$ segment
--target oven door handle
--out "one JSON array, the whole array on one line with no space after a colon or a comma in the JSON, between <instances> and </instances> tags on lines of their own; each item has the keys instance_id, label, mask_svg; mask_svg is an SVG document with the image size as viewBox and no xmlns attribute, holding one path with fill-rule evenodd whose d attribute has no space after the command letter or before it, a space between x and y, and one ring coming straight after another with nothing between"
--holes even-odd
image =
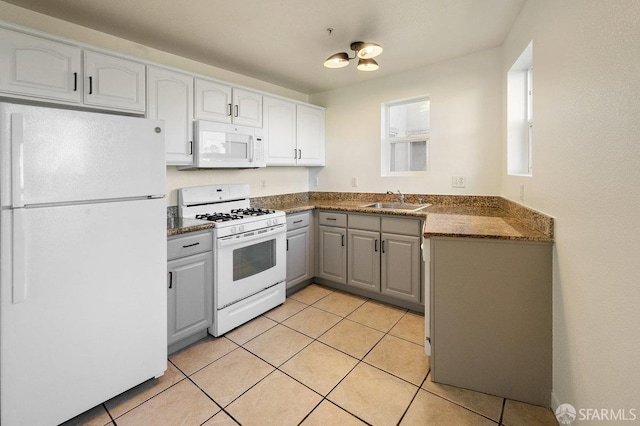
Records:
<instances>
[{"instance_id":1,"label":"oven door handle","mask_svg":"<svg viewBox=\"0 0 640 426\"><path fill-rule=\"evenodd\" d=\"M280 225L277 225L263 232L255 231L244 233L242 237L233 236L220 238L218 239L217 244L218 247L228 247L226 246L245 244L252 241L262 239L266 237L270 237L279 234L284 234L286 231L286 227L285 223Z\"/></svg>"}]
</instances>

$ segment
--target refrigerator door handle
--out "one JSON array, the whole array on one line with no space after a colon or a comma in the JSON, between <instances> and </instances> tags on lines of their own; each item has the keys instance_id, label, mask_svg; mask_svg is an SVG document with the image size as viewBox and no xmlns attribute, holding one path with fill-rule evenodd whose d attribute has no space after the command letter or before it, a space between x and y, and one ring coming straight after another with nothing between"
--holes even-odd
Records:
<instances>
[{"instance_id":1,"label":"refrigerator door handle","mask_svg":"<svg viewBox=\"0 0 640 426\"><path fill-rule=\"evenodd\" d=\"M24 145L23 140L24 122L23 115L18 113L13 113L11 116L11 146L12 192L12 207L17 208L24 207L24 151L23 153Z\"/></svg>"},{"instance_id":2,"label":"refrigerator door handle","mask_svg":"<svg viewBox=\"0 0 640 426\"><path fill-rule=\"evenodd\" d=\"M23 218L24 209L13 209L13 227L12 231L13 235L12 252L12 272L13 276L12 285L12 302L15 304L26 301L27 296L26 275L25 242Z\"/></svg>"}]
</instances>

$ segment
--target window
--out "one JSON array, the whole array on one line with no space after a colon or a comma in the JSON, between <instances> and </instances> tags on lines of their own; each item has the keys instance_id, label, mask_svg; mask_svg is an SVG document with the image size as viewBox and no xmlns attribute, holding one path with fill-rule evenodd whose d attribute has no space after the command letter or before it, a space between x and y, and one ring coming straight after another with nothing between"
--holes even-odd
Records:
<instances>
[{"instance_id":1,"label":"window","mask_svg":"<svg viewBox=\"0 0 640 426\"><path fill-rule=\"evenodd\" d=\"M532 155L533 151L533 74L532 41L509 70L507 77L507 121L508 125L507 132L507 173L511 175L520 175L531 176L533 169Z\"/></svg>"},{"instance_id":2,"label":"window","mask_svg":"<svg viewBox=\"0 0 640 426\"><path fill-rule=\"evenodd\" d=\"M428 96L389 102L382 104L381 113L381 176L408 176L425 174L428 166L428 149L430 130L430 101Z\"/></svg>"}]
</instances>

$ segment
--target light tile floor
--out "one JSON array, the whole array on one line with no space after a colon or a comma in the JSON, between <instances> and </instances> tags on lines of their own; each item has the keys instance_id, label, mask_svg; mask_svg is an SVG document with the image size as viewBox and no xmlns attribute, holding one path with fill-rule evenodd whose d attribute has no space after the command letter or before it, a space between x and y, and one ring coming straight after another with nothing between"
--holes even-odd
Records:
<instances>
[{"instance_id":1,"label":"light tile floor","mask_svg":"<svg viewBox=\"0 0 640 426\"><path fill-rule=\"evenodd\" d=\"M455 387L433 383L429 376L429 359L423 351L424 317L406 310L313 284L288 298L284 304L219 338L209 336L170 356L167 371L161 378L150 380L69 421L73 425L268 425L448 425L558 425L551 410Z\"/></svg>"}]
</instances>

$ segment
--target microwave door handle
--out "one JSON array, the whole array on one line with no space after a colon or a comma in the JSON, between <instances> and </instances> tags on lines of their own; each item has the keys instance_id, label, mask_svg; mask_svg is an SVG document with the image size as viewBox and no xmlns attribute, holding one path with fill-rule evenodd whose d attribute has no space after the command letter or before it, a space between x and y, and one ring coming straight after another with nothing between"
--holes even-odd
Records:
<instances>
[{"instance_id":1,"label":"microwave door handle","mask_svg":"<svg viewBox=\"0 0 640 426\"><path fill-rule=\"evenodd\" d=\"M255 154L254 149L255 151L254 137L252 134L249 138L249 162L252 163L254 162L254 158Z\"/></svg>"}]
</instances>

